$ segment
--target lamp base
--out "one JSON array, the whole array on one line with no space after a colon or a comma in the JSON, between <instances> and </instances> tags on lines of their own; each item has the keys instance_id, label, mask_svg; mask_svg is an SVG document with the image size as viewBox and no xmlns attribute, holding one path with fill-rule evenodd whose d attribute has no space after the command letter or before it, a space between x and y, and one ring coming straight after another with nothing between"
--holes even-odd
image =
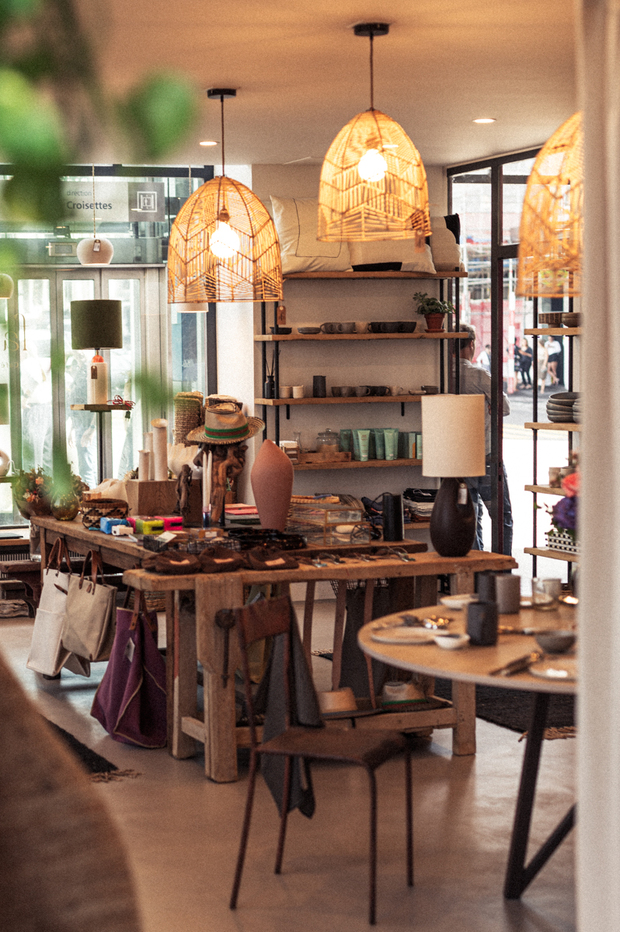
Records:
<instances>
[{"instance_id":1,"label":"lamp base","mask_svg":"<svg viewBox=\"0 0 620 932\"><path fill-rule=\"evenodd\" d=\"M431 541L438 555L446 557L463 557L469 552L475 539L476 525L476 512L468 489L458 478L443 478L431 513L430 528ZM467 496L465 502L458 501L463 495L463 488Z\"/></svg>"}]
</instances>

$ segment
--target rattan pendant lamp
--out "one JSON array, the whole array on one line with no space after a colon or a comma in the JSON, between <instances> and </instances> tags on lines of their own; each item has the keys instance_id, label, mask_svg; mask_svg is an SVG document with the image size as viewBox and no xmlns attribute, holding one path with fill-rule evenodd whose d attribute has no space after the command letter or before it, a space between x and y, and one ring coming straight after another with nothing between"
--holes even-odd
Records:
<instances>
[{"instance_id":1,"label":"rattan pendant lamp","mask_svg":"<svg viewBox=\"0 0 620 932\"><path fill-rule=\"evenodd\" d=\"M235 89L211 89L207 91L209 98L219 98L221 103L222 175L206 182L191 195L178 213L171 230L168 255L168 303L177 310L186 312L207 311L209 302L272 301L282 299L282 273L280 247L274 223L263 204L247 186L225 176L224 127L224 98L237 96Z\"/></svg>"},{"instance_id":2,"label":"rattan pendant lamp","mask_svg":"<svg viewBox=\"0 0 620 932\"><path fill-rule=\"evenodd\" d=\"M528 297L573 297L581 294L581 273L583 218L583 144L581 112L577 112L557 130L539 152L527 182L521 219L518 272L516 294Z\"/></svg>"},{"instance_id":3,"label":"rattan pendant lamp","mask_svg":"<svg viewBox=\"0 0 620 932\"><path fill-rule=\"evenodd\" d=\"M354 117L337 135L325 156L320 179L318 221L318 239L322 241L361 241L414 238L422 249L424 240L431 232L426 173L419 152L400 125L374 107L373 41L375 36L387 35L389 23L363 23L353 26L356 36L368 37L370 41L370 108Z\"/></svg>"}]
</instances>

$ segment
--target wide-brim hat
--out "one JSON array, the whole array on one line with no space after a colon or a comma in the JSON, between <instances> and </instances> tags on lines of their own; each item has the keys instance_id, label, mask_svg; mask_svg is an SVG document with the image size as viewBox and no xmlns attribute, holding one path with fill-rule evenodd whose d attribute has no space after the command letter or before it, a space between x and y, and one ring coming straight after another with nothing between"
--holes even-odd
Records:
<instances>
[{"instance_id":1,"label":"wide-brim hat","mask_svg":"<svg viewBox=\"0 0 620 932\"><path fill-rule=\"evenodd\" d=\"M187 433L186 440L194 443L225 444L235 444L251 438L260 431L265 430L265 423L257 417L246 417L232 402L205 408L205 424Z\"/></svg>"}]
</instances>

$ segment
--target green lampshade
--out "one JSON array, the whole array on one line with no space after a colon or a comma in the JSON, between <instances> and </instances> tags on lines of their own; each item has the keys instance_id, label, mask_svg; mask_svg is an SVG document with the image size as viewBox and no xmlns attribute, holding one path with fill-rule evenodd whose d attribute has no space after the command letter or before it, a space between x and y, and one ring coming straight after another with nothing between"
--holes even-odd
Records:
<instances>
[{"instance_id":1,"label":"green lampshade","mask_svg":"<svg viewBox=\"0 0 620 932\"><path fill-rule=\"evenodd\" d=\"M93 299L71 301L71 336L73 349L89 349L122 348L123 344L122 333L122 304L121 300Z\"/></svg>"},{"instance_id":2,"label":"green lampshade","mask_svg":"<svg viewBox=\"0 0 620 932\"><path fill-rule=\"evenodd\" d=\"M6 383L0 383L0 425L5 425L10 423L9 412L9 385Z\"/></svg>"}]
</instances>

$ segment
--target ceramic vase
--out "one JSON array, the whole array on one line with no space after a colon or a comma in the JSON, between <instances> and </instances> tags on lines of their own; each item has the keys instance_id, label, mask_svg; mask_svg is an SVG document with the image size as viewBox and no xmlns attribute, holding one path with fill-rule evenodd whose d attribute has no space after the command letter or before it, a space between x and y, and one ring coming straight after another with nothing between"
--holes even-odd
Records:
<instances>
[{"instance_id":1,"label":"ceramic vase","mask_svg":"<svg viewBox=\"0 0 620 932\"><path fill-rule=\"evenodd\" d=\"M263 443L253 465L250 478L256 504L262 527L281 531L285 530L293 486L294 470L289 457L272 441L267 439Z\"/></svg>"}]
</instances>

